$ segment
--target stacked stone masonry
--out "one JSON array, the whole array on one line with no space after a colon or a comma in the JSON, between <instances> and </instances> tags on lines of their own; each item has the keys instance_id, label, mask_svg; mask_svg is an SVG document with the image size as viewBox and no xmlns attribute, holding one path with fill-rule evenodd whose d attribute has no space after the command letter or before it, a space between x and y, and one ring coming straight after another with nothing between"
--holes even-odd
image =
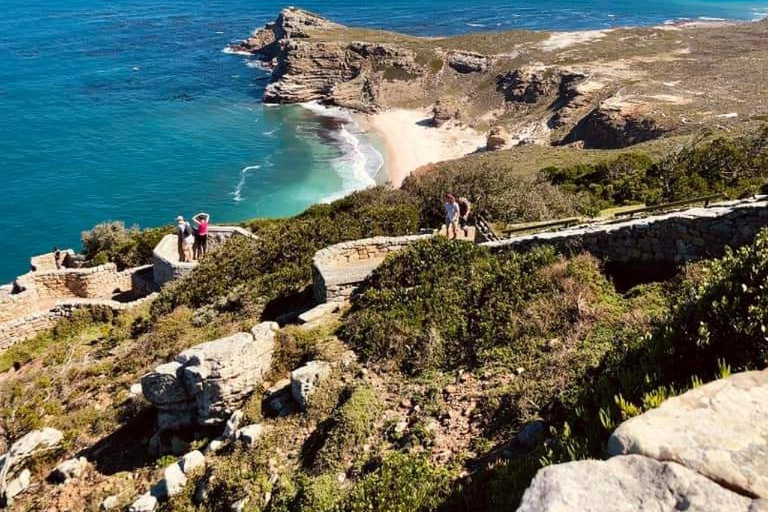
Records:
<instances>
[{"instance_id":1,"label":"stacked stone masonry","mask_svg":"<svg viewBox=\"0 0 768 512\"><path fill-rule=\"evenodd\" d=\"M344 242L327 247L317 252L313 259L313 279L315 300L320 303L336 301L342 301L348 298L359 283L363 281L390 253L398 251L416 241L430 238L432 234L395 237L377 237Z\"/></svg>"},{"instance_id":2,"label":"stacked stone masonry","mask_svg":"<svg viewBox=\"0 0 768 512\"><path fill-rule=\"evenodd\" d=\"M169 234L163 238L153 251L153 281L157 286L161 286L169 282L186 277L197 267L197 262L179 262L177 235ZM250 231L237 226L209 226L208 251L212 250L221 245L234 236L255 237Z\"/></svg>"},{"instance_id":3,"label":"stacked stone masonry","mask_svg":"<svg viewBox=\"0 0 768 512\"><path fill-rule=\"evenodd\" d=\"M141 304L153 298L156 287L147 276L151 270L150 266L138 267L121 271L112 263L89 268L57 267L56 257L52 252L30 258L31 271L18 277L14 283L0 287L0 352L15 344L54 326L59 319L70 316L74 309L83 308L106 307L116 311L121 311ZM60 265L72 251L62 251L58 258ZM126 302L119 302L113 299L121 295Z\"/></svg>"},{"instance_id":4,"label":"stacked stone masonry","mask_svg":"<svg viewBox=\"0 0 768 512\"><path fill-rule=\"evenodd\" d=\"M758 196L750 199L720 203L712 206L687 209L662 215L610 223L600 223L554 232L523 236L481 244L493 250L506 250L525 251L537 246L552 246L565 251L586 251L613 262L673 262L678 263L722 256L726 247L737 248L752 242L760 230L768 226L768 196Z\"/></svg>"}]
</instances>

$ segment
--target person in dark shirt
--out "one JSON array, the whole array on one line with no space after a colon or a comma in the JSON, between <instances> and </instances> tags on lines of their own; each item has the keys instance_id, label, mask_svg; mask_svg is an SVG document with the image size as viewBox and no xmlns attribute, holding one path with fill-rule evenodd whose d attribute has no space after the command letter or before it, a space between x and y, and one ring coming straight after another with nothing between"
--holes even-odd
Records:
<instances>
[{"instance_id":1,"label":"person in dark shirt","mask_svg":"<svg viewBox=\"0 0 768 512\"><path fill-rule=\"evenodd\" d=\"M459 213L459 224L464 233L465 238L468 237L468 218L472 208L470 201L466 197L461 197L458 199Z\"/></svg>"}]
</instances>

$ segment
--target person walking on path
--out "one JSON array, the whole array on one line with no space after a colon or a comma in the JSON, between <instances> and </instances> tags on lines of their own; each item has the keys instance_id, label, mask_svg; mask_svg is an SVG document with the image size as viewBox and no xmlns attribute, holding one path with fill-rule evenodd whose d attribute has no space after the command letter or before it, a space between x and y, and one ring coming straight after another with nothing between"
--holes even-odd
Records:
<instances>
[{"instance_id":1,"label":"person walking on path","mask_svg":"<svg viewBox=\"0 0 768 512\"><path fill-rule=\"evenodd\" d=\"M192 252L192 248L194 241L194 233L189 223L185 221L183 216L178 216L176 229L178 250L179 254L179 262L187 262L192 261L193 256Z\"/></svg>"},{"instance_id":2,"label":"person walking on path","mask_svg":"<svg viewBox=\"0 0 768 512\"><path fill-rule=\"evenodd\" d=\"M209 214L202 212L195 215L193 219L197 227L197 230L195 235L194 256L196 259L200 259L207 253L208 231L210 216Z\"/></svg>"},{"instance_id":3,"label":"person walking on path","mask_svg":"<svg viewBox=\"0 0 768 512\"><path fill-rule=\"evenodd\" d=\"M446 236L449 240L456 239L457 235L457 227L459 219L459 206L456 201L455 197L451 194L446 194L446 201L444 205L446 214L445 220L446 226ZM450 235L452 229L453 236Z\"/></svg>"},{"instance_id":4,"label":"person walking on path","mask_svg":"<svg viewBox=\"0 0 768 512\"><path fill-rule=\"evenodd\" d=\"M461 197L458 199L459 213L459 226L463 231L465 239L469 236L468 224L468 218L472 208L470 201L465 197Z\"/></svg>"}]
</instances>

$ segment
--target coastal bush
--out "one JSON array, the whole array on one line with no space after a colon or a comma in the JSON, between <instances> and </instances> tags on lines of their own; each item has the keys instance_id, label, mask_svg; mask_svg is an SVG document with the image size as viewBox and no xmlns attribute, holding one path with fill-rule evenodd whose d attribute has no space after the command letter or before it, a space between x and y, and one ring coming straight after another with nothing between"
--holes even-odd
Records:
<instances>
[{"instance_id":1,"label":"coastal bush","mask_svg":"<svg viewBox=\"0 0 768 512\"><path fill-rule=\"evenodd\" d=\"M398 512L402 511L425 512L436 510L445 499L450 491L451 475L447 470L435 466L424 455L406 454L394 452L384 458L379 467L360 479L343 499L333 507L332 512L367 512L373 510L380 512Z\"/></svg>"},{"instance_id":2,"label":"coastal bush","mask_svg":"<svg viewBox=\"0 0 768 512\"><path fill-rule=\"evenodd\" d=\"M120 270L152 263L152 251L165 234L171 232L168 226L141 230L136 226L127 229L122 221L113 221L98 224L90 230L82 232L81 237L83 254L88 260L97 265L109 262L115 263Z\"/></svg>"},{"instance_id":3,"label":"coastal bush","mask_svg":"<svg viewBox=\"0 0 768 512\"><path fill-rule=\"evenodd\" d=\"M542 176L565 192L578 196L581 211L592 214L604 208L635 203L657 204L717 193L724 193L733 198L760 192L768 180L768 125L758 130L735 138L720 137L700 140L689 146L681 148L656 161L641 153L626 153L612 160L594 164L584 164L568 167L549 167L542 170Z\"/></svg>"},{"instance_id":4,"label":"coastal bush","mask_svg":"<svg viewBox=\"0 0 768 512\"><path fill-rule=\"evenodd\" d=\"M329 419L328 434L323 444L315 456L314 465L315 470L321 472L344 469L349 461L360 453L355 449L365 444L369 437L373 433L381 406L375 394L370 386L362 385L352 390L343 404L336 408Z\"/></svg>"},{"instance_id":5,"label":"coastal bush","mask_svg":"<svg viewBox=\"0 0 768 512\"><path fill-rule=\"evenodd\" d=\"M410 176L403 182L403 191L416 197L421 207L421 225L438 227L444 220L444 196L448 193L467 198L472 202L475 212L492 221L516 222L545 220L574 215L576 211L576 203L571 195L560 190L544 180L518 175L501 162L494 160L462 159L439 164Z\"/></svg>"},{"instance_id":6,"label":"coastal bush","mask_svg":"<svg viewBox=\"0 0 768 512\"><path fill-rule=\"evenodd\" d=\"M384 235L402 235L418 231L418 207L414 199L397 191L380 187L354 193L333 203L316 205L297 216L287 219L250 221L245 225L257 235L258 240L239 237L232 238L210 258L203 260L195 271L192 278L175 282L165 288L153 309L156 314L166 312L179 305L198 307L232 295L242 297L242 303L263 306L273 300L297 294L311 283L311 260L317 250L332 244L347 240Z\"/></svg>"}]
</instances>

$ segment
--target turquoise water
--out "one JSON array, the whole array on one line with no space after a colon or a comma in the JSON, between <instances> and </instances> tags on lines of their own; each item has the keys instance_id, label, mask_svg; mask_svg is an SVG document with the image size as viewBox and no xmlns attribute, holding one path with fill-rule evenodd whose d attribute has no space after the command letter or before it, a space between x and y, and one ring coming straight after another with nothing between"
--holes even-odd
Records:
<instances>
[{"instance_id":1,"label":"turquoise water","mask_svg":"<svg viewBox=\"0 0 768 512\"><path fill-rule=\"evenodd\" d=\"M167 223L179 214L189 215L200 210L211 211L215 222L295 214L314 202L327 200L380 179L381 157L354 125L344 124L301 107L264 107L259 100L269 76L246 58L222 53L224 46L274 17L283 4L274 1L146 0L3 0L0 19L0 159L4 188L0 201L0 216L7 234L0 258L0 284L26 270L30 255L60 247L79 247L79 232L101 221L115 219L147 227ZM768 2L691 1L639 2L524 0L506 4L497 1L419 0L380 0L363 4L346 0L323 2L314 0L301 5L348 24L373 26L422 35L450 35L469 31L523 28L562 30L652 24L680 18L754 19L768 14Z\"/></svg>"}]
</instances>

